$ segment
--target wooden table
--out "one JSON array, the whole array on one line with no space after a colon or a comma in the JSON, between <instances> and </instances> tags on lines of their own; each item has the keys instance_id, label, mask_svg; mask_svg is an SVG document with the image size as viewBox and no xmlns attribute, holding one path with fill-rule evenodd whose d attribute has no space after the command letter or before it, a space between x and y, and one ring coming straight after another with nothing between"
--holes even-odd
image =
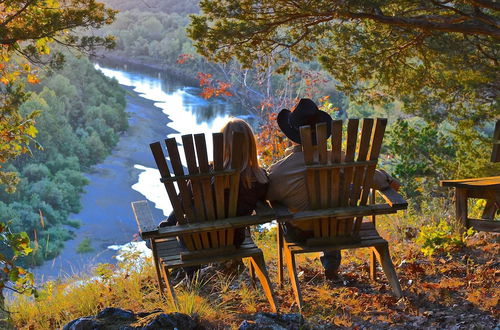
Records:
<instances>
[{"instance_id":1,"label":"wooden table","mask_svg":"<svg viewBox=\"0 0 500 330\"><path fill-rule=\"evenodd\" d=\"M500 232L500 221L494 221L496 211L500 208L500 175L493 177L488 177L458 180L444 180L439 183L444 187L455 187L455 198L456 216L457 220L463 224L465 228L473 228L478 231ZM482 219L473 219L468 217L468 209L467 204L468 198L475 198L486 199L487 203L482 215Z\"/></svg>"}]
</instances>

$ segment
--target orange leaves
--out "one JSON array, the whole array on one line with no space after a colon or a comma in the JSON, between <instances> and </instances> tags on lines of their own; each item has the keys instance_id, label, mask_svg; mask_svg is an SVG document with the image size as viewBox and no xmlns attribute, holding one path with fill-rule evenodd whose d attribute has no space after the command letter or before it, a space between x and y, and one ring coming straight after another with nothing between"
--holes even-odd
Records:
<instances>
[{"instance_id":1,"label":"orange leaves","mask_svg":"<svg viewBox=\"0 0 500 330\"><path fill-rule=\"evenodd\" d=\"M210 99L211 97L226 96L232 96L232 94L229 90L232 84L223 82L222 81L213 79L213 75L211 74L199 72L197 78L199 81L200 87L202 87L202 91L201 96L206 99Z\"/></svg>"},{"instance_id":2,"label":"orange leaves","mask_svg":"<svg viewBox=\"0 0 500 330\"><path fill-rule=\"evenodd\" d=\"M198 71L197 78L199 81L200 86L203 87L210 84L212 80L213 75L208 73L199 72Z\"/></svg>"},{"instance_id":3,"label":"orange leaves","mask_svg":"<svg viewBox=\"0 0 500 330\"><path fill-rule=\"evenodd\" d=\"M27 82L31 84L38 84L40 81L37 76L32 74L28 74L27 77Z\"/></svg>"},{"instance_id":4,"label":"orange leaves","mask_svg":"<svg viewBox=\"0 0 500 330\"><path fill-rule=\"evenodd\" d=\"M177 59L176 63L179 64L183 64L187 61L194 58L193 57L191 54L180 54Z\"/></svg>"},{"instance_id":5,"label":"orange leaves","mask_svg":"<svg viewBox=\"0 0 500 330\"><path fill-rule=\"evenodd\" d=\"M19 59L15 58L11 60L8 53L7 53L6 49L0 49L0 58L3 62L0 65L0 83L6 85L11 85L15 83L19 79L25 77L27 82L31 84L36 84L40 81L36 74L36 70L33 70L28 62L20 61Z\"/></svg>"},{"instance_id":6,"label":"orange leaves","mask_svg":"<svg viewBox=\"0 0 500 330\"><path fill-rule=\"evenodd\" d=\"M267 167L285 156L285 150L290 146L290 142L288 140L280 130L276 121L277 113L271 113L269 112L256 137L258 144L258 153L260 162L262 166ZM265 109L266 104L261 104L261 109ZM268 105L273 106L268 101Z\"/></svg>"}]
</instances>

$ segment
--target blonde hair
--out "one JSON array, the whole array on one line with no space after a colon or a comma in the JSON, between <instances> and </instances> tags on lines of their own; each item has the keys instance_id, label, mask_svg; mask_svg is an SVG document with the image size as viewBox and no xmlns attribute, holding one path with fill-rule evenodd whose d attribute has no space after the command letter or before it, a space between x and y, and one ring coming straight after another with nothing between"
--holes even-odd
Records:
<instances>
[{"instance_id":1,"label":"blonde hair","mask_svg":"<svg viewBox=\"0 0 500 330\"><path fill-rule=\"evenodd\" d=\"M241 173L241 180L246 188L251 188L252 182L256 181L260 183L267 183L268 181L265 171L259 166L257 158L257 147L253 132L248 123L241 119L237 118L231 118L221 130L224 140L224 168L230 168L232 144L233 140L232 137L234 132L239 132L244 134L243 144L239 146L242 150L242 159L240 171Z\"/></svg>"}]
</instances>

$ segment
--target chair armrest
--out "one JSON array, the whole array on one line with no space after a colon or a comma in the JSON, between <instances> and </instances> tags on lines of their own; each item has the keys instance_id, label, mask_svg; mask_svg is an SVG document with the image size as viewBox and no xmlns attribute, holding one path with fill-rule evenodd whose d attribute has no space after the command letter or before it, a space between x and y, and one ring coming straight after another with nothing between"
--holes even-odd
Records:
<instances>
[{"instance_id":1,"label":"chair armrest","mask_svg":"<svg viewBox=\"0 0 500 330\"><path fill-rule=\"evenodd\" d=\"M146 200L142 200L144 201L140 201L132 202L131 204L139 230L141 237L144 239L150 238L158 233L158 227L154 220L150 209Z\"/></svg>"},{"instance_id":2,"label":"chair armrest","mask_svg":"<svg viewBox=\"0 0 500 330\"><path fill-rule=\"evenodd\" d=\"M273 210L277 221L281 221L281 222L285 221L290 220L293 218L293 213L289 211L288 207L287 207L279 202L275 201L270 201Z\"/></svg>"},{"instance_id":3,"label":"chair armrest","mask_svg":"<svg viewBox=\"0 0 500 330\"><path fill-rule=\"evenodd\" d=\"M173 226L165 227L158 227L155 223L148 205L147 201L132 202L132 206L141 235L143 239L153 238L157 239L197 233L207 232L217 230L242 228L248 226L267 223L275 218L274 210L267 204L261 203L256 210L256 215L251 215L221 219L214 221L204 221Z\"/></svg>"},{"instance_id":4,"label":"chair armrest","mask_svg":"<svg viewBox=\"0 0 500 330\"><path fill-rule=\"evenodd\" d=\"M393 189L389 187L389 188L382 190L377 190L378 192L391 207L398 210L402 210L407 208L408 204L406 200L397 192Z\"/></svg>"},{"instance_id":5,"label":"chair armrest","mask_svg":"<svg viewBox=\"0 0 500 330\"><path fill-rule=\"evenodd\" d=\"M260 214L220 219L213 221L204 221L182 224L174 226L164 227L158 228L158 232L155 238L164 238L190 234L214 231L226 229L233 229L262 224L269 222L275 218L274 212L265 212Z\"/></svg>"}]
</instances>

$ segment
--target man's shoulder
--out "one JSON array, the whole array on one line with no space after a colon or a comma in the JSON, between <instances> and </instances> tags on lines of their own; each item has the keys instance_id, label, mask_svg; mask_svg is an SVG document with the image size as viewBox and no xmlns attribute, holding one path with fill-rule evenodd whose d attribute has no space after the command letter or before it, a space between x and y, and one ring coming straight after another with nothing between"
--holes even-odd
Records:
<instances>
[{"instance_id":1,"label":"man's shoulder","mask_svg":"<svg viewBox=\"0 0 500 330\"><path fill-rule=\"evenodd\" d=\"M284 158L280 160L272 165L271 166L268 171L269 175L272 176L273 174L294 169L298 167L303 167L303 155L301 151L293 151L290 153Z\"/></svg>"}]
</instances>

